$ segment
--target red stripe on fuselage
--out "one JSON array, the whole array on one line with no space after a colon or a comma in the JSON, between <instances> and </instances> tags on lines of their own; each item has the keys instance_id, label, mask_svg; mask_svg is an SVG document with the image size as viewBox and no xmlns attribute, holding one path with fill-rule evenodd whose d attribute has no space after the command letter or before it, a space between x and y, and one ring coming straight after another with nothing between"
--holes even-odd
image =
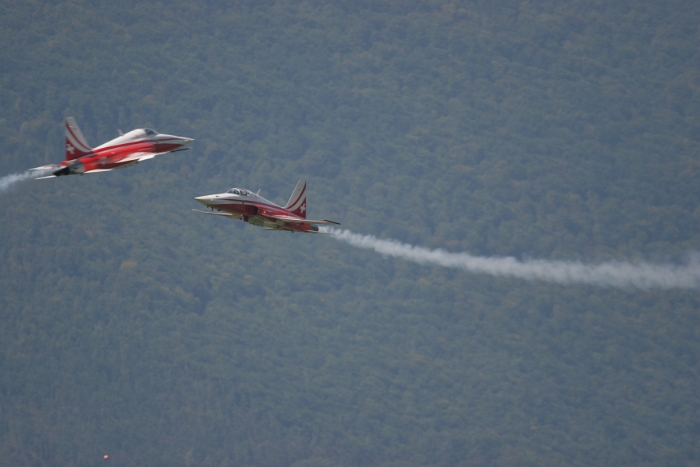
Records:
<instances>
[{"instance_id":1,"label":"red stripe on fuselage","mask_svg":"<svg viewBox=\"0 0 700 467\"><path fill-rule=\"evenodd\" d=\"M258 211L258 215L266 218L270 220L278 220L273 217L276 216L287 216L304 220L304 218L297 215L286 209L280 207L276 205L272 205L263 203L233 203L229 204L214 204L209 206L215 209L237 214L243 214L250 215L247 207L256 207ZM224 201L233 201L231 200L221 200Z\"/></svg>"},{"instance_id":2,"label":"red stripe on fuselage","mask_svg":"<svg viewBox=\"0 0 700 467\"><path fill-rule=\"evenodd\" d=\"M265 221L270 222L275 222L280 221L273 216L279 215L293 217L304 221L304 218L299 216L288 210L275 205L263 203L249 203L239 202L235 203L231 202L231 204L214 204L209 206L213 209L230 213L242 217L245 222L250 222L250 218L261 218ZM311 230L310 224L302 224L283 222L282 226L276 226L276 228L281 228L294 231L307 232ZM251 214L248 208L255 206L258 211L257 215ZM220 200L223 201L234 201L232 200Z\"/></svg>"},{"instance_id":3,"label":"red stripe on fuselage","mask_svg":"<svg viewBox=\"0 0 700 467\"><path fill-rule=\"evenodd\" d=\"M180 142L174 144L172 139L164 139L160 140L146 140L134 141L116 145L93 149L91 153L80 157L79 159L85 166L86 171L98 169L111 169L126 165L134 164L138 161L132 160L121 163L120 161L137 152L152 154L159 154L168 152L183 146ZM61 164L66 166L66 163Z\"/></svg>"},{"instance_id":4,"label":"red stripe on fuselage","mask_svg":"<svg viewBox=\"0 0 700 467\"><path fill-rule=\"evenodd\" d=\"M112 150L124 148L133 145L145 144L149 145L158 146L172 146L172 149L166 149L169 151L176 148L181 146L182 144L180 140L169 138L165 138L158 140L144 140L132 141L110 146L103 147L99 147L93 150L94 152Z\"/></svg>"}]
</instances>

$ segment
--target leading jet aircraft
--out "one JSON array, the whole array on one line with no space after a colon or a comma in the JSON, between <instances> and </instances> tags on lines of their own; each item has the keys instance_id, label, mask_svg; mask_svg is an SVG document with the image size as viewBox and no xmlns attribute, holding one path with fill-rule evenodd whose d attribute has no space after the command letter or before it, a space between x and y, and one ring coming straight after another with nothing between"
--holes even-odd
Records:
<instances>
[{"instance_id":1,"label":"leading jet aircraft","mask_svg":"<svg viewBox=\"0 0 700 467\"><path fill-rule=\"evenodd\" d=\"M190 149L185 147L195 140L188 138L161 134L150 128L139 129L133 130L95 148L90 147L73 117L68 117L65 121L65 160L59 164L46 165L32 169L40 174L51 173L37 178L49 178L74 174L95 173L108 171L129 166L145 160L151 159L159 155Z\"/></svg>"},{"instance_id":2,"label":"leading jet aircraft","mask_svg":"<svg viewBox=\"0 0 700 467\"><path fill-rule=\"evenodd\" d=\"M305 180L299 180L287 204L283 208L265 199L249 190L240 188L233 188L224 193L195 197L194 199L208 207L211 211L192 210L200 213L217 215L239 220L271 230L311 233L320 233L317 225L341 225L337 222L326 220L310 220L306 218L306 184Z\"/></svg>"}]
</instances>

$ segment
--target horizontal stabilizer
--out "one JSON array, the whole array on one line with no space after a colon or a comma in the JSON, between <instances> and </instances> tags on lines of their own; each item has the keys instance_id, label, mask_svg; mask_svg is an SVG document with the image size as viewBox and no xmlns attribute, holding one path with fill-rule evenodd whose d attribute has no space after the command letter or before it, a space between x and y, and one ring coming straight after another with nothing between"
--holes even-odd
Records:
<instances>
[{"instance_id":1,"label":"horizontal stabilizer","mask_svg":"<svg viewBox=\"0 0 700 467\"><path fill-rule=\"evenodd\" d=\"M60 166L55 164L47 165L29 169L30 172L35 172L37 176L46 173L53 172L60 168ZM40 177L35 177L35 179L55 178L56 176L52 174L50 175L44 175Z\"/></svg>"},{"instance_id":2,"label":"horizontal stabilizer","mask_svg":"<svg viewBox=\"0 0 700 467\"><path fill-rule=\"evenodd\" d=\"M31 171L43 171L56 169L61 167L60 166L56 164L51 164L43 166L42 166L29 169Z\"/></svg>"},{"instance_id":3,"label":"horizontal stabilizer","mask_svg":"<svg viewBox=\"0 0 700 467\"><path fill-rule=\"evenodd\" d=\"M309 224L328 225L340 225L340 223L328 220L304 220L303 224Z\"/></svg>"}]
</instances>

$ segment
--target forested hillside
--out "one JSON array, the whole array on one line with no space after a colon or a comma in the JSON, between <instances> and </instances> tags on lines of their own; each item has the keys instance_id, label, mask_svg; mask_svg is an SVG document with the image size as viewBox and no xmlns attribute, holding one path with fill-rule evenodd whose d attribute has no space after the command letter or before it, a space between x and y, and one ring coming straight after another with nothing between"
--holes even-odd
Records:
<instances>
[{"instance_id":1,"label":"forested hillside","mask_svg":"<svg viewBox=\"0 0 700 467\"><path fill-rule=\"evenodd\" d=\"M307 178L309 217L337 220L350 231L453 252L550 260L680 262L700 246L700 3L687 0L571 1L265 0L144 2L5 0L0 8L0 177L63 159L63 118L74 115L92 146L144 126L195 139L192 151L163 156L117 172L25 182L0 195L0 466L94 466L108 453L111 466L619 466L700 466L700 293L694 289L621 289L502 278L413 263L354 248L330 236L271 232L240 222L193 214L194 197L243 186L283 205L299 178Z\"/></svg>"}]
</instances>

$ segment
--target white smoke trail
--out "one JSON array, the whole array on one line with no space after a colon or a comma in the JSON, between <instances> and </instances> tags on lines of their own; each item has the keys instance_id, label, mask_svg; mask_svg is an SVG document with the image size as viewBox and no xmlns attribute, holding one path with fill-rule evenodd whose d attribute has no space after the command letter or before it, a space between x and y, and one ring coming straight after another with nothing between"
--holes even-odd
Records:
<instances>
[{"instance_id":1,"label":"white smoke trail","mask_svg":"<svg viewBox=\"0 0 700 467\"><path fill-rule=\"evenodd\" d=\"M0 178L0 194L3 194L9 191L16 184L30 179L34 179L45 175L49 171L35 170L31 170L23 173L13 174L5 176Z\"/></svg>"},{"instance_id":2,"label":"white smoke trail","mask_svg":"<svg viewBox=\"0 0 700 467\"><path fill-rule=\"evenodd\" d=\"M633 263L613 261L596 264L588 264L567 261L529 260L520 261L513 257L481 257L463 253L451 253L441 249L432 250L391 240L382 240L370 235L360 235L347 230L322 227L321 231L332 234L336 238L357 247L373 250L386 255L397 257L423 264L431 264L498 276L508 276L528 280L538 280L566 285L573 284L586 284L611 287L649 289L654 288L666 289L675 288L700 288L700 259L697 255L689 257L685 265L638 263Z\"/></svg>"}]
</instances>

